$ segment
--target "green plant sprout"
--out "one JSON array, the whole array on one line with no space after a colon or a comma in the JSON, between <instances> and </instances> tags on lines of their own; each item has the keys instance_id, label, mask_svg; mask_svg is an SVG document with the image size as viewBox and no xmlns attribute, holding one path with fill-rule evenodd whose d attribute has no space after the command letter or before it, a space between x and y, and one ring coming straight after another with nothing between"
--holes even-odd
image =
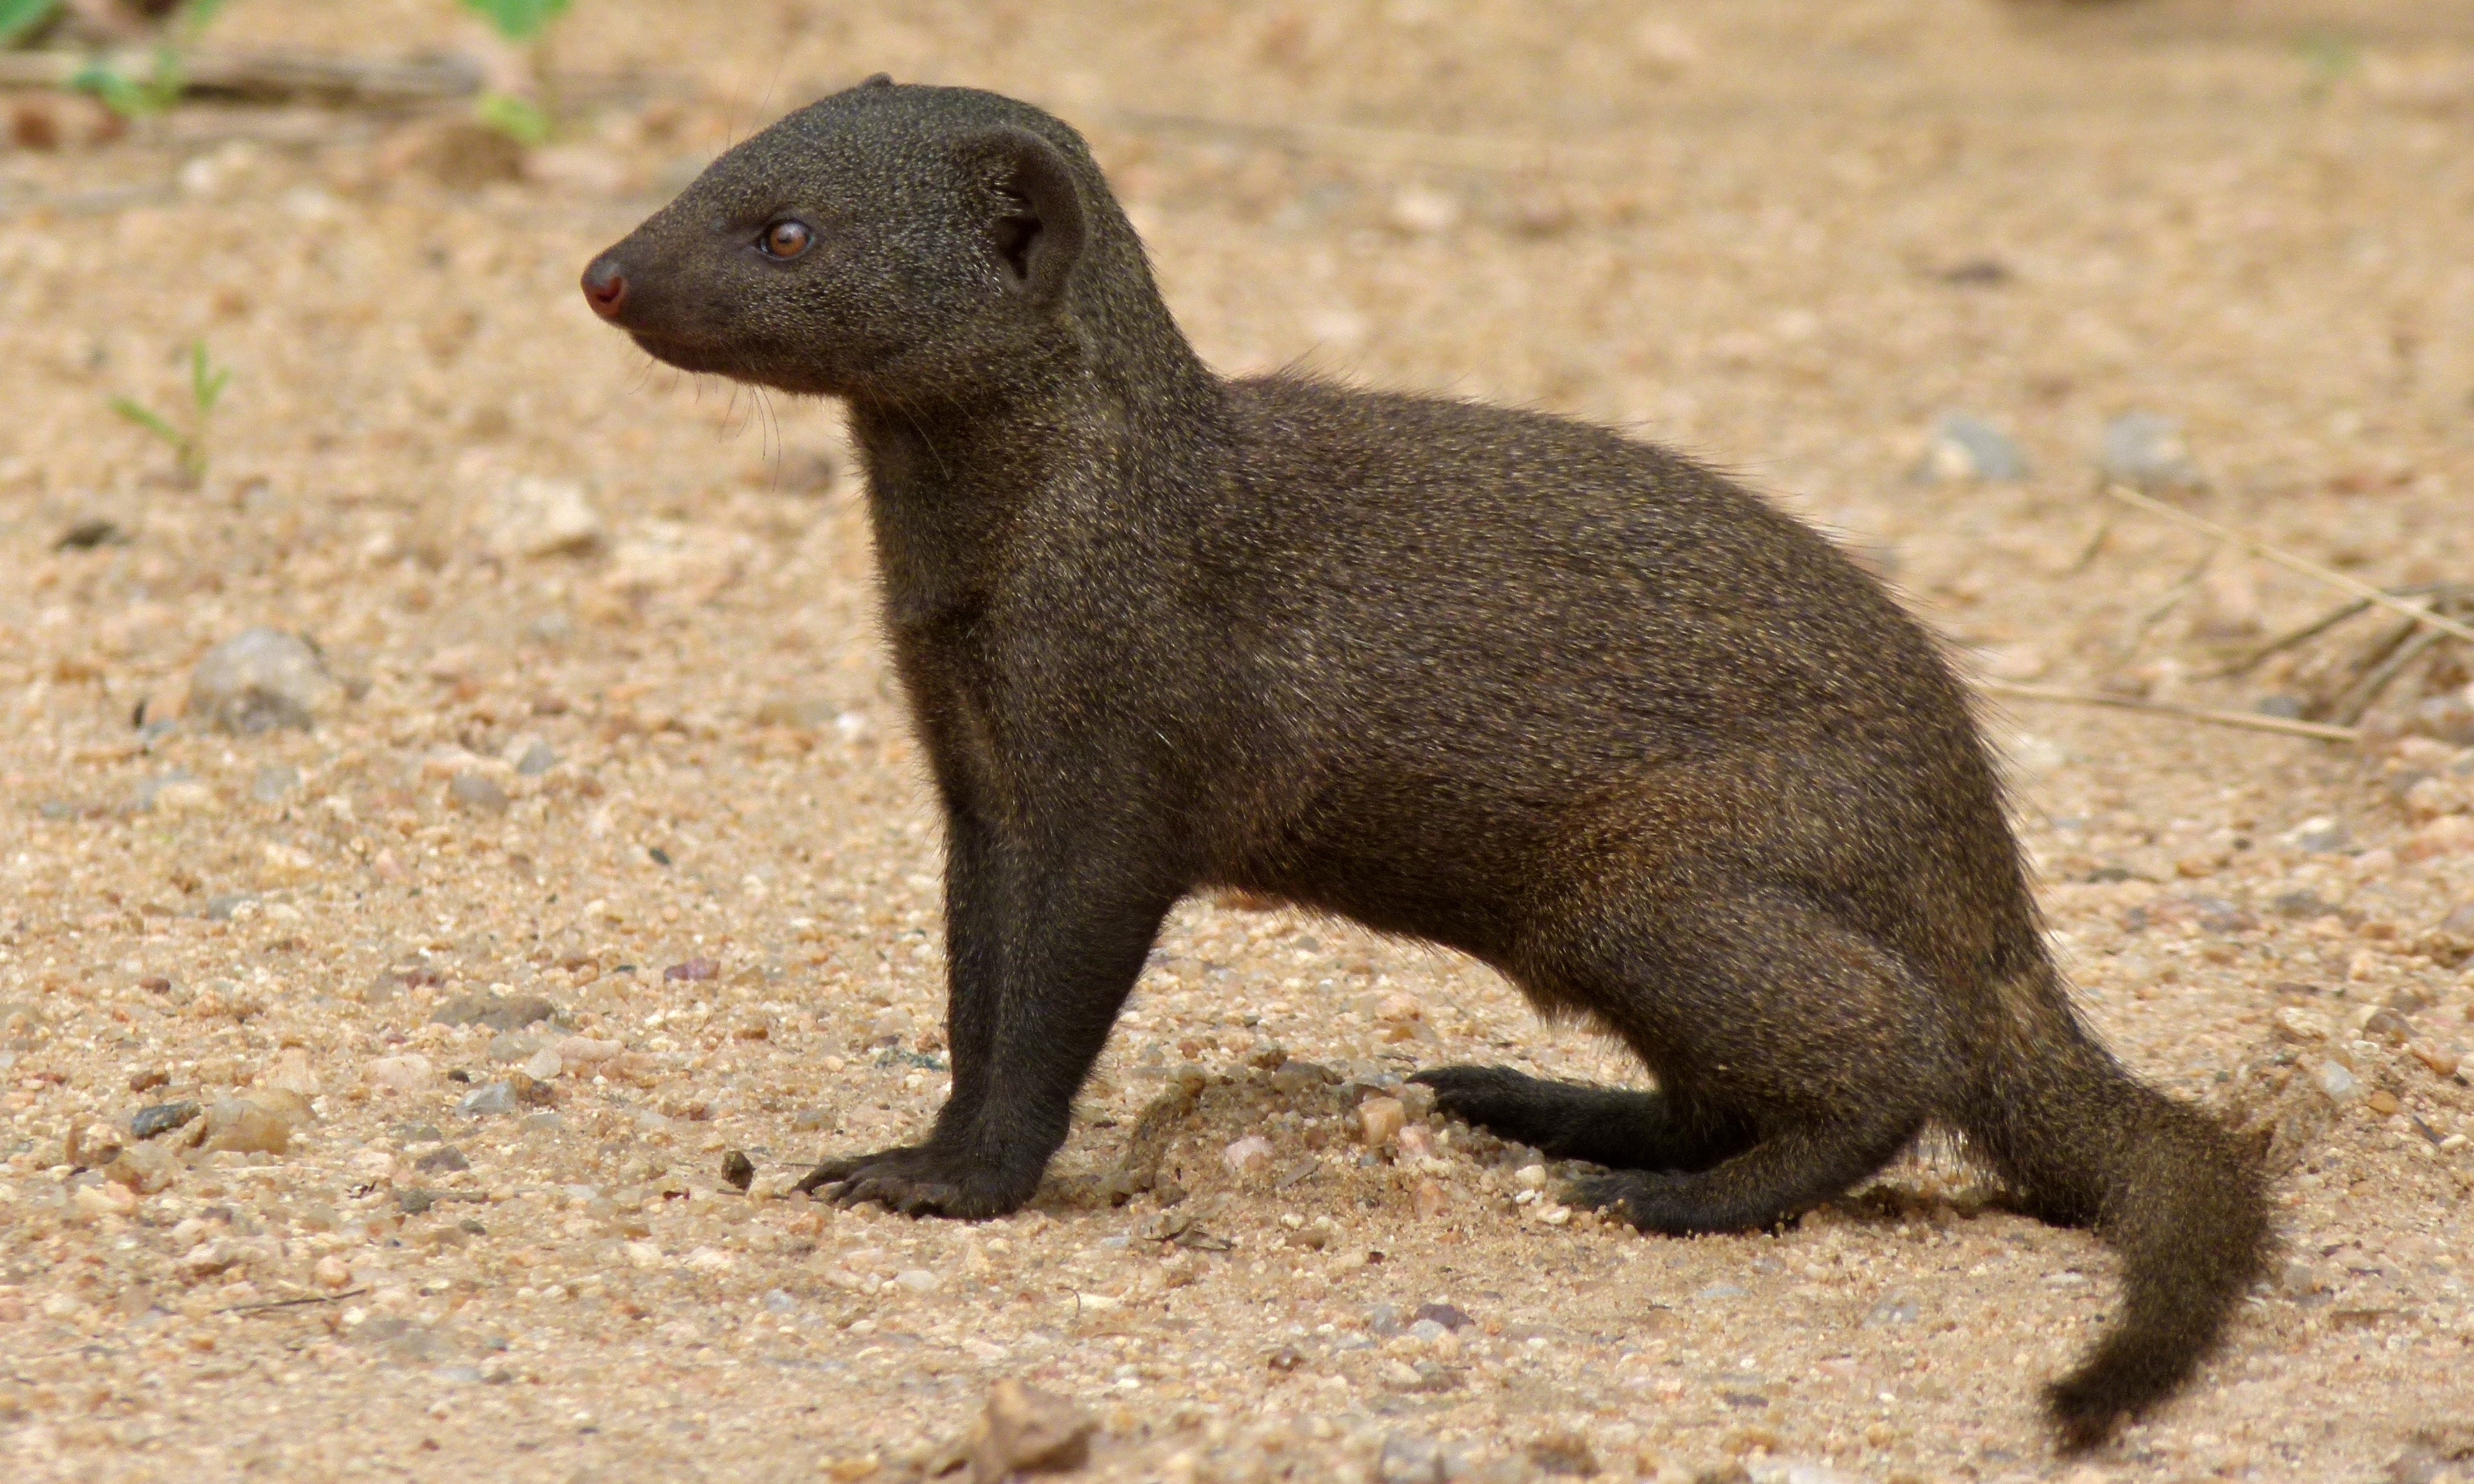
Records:
<instances>
[{"instance_id":1,"label":"green plant sprout","mask_svg":"<svg viewBox=\"0 0 2474 1484\"><path fill-rule=\"evenodd\" d=\"M192 344L189 359L189 412L186 428L127 397L112 398L109 405L116 414L153 434L172 450L182 484L193 488L203 483L208 467L207 439L209 421L231 375L230 368L212 368L203 340Z\"/></svg>"},{"instance_id":2,"label":"green plant sprout","mask_svg":"<svg viewBox=\"0 0 2474 1484\"><path fill-rule=\"evenodd\" d=\"M2315 103L2325 101L2343 79L2360 67L2364 60L2364 49L2357 40L2340 34L2321 32L2305 36L2296 45L2311 76L2305 89L2306 96Z\"/></svg>"},{"instance_id":3,"label":"green plant sprout","mask_svg":"<svg viewBox=\"0 0 2474 1484\"><path fill-rule=\"evenodd\" d=\"M95 95L116 113L131 119L154 117L169 110L182 97L187 85L186 58L225 0L186 0L167 25L155 49L152 67L143 79L129 77L99 59L71 79L70 86Z\"/></svg>"},{"instance_id":4,"label":"green plant sprout","mask_svg":"<svg viewBox=\"0 0 2474 1484\"><path fill-rule=\"evenodd\" d=\"M462 0L466 8L483 16L508 41L528 45L535 97L529 98L498 90L485 94L476 105L477 115L484 124L526 147L537 146L548 138L553 123L547 38L549 25L567 11L571 0Z\"/></svg>"}]
</instances>

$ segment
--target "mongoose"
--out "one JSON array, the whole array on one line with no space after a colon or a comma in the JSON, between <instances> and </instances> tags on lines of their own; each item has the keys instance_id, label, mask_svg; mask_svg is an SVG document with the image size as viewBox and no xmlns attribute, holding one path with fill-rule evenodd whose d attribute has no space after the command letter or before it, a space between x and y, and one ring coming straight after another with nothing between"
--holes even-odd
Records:
<instances>
[{"instance_id":1,"label":"mongoose","mask_svg":"<svg viewBox=\"0 0 2474 1484\"><path fill-rule=\"evenodd\" d=\"M911 1213L984 1219L1025 1203L1068 1131L1070 1108L1173 904L1199 888L1237 889L1455 948L1497 969L1545 1011L1589 1017L1638 1054L1657 1091L1598 1090L1477 1066L1425 1071L1443 1110L1550 1154L1606 1166L1575 1197L1661 1234L1755 1230L1792 1217L1882 1167L1932 1125L1954 1130L2044 1218L2098 1229L2124 1257L2125 1315L2048 1400L2066 1448L2088 1448L2193 1374L2263 1263L2269 1232L2254 1163L2215 1122L2137 1082L2082 1026L2054 965L1969 698L1928 632L1825 538L1697 462L1601 428L1533 412L1348 389L1298 374L1224 380L1198 359L1157 292L1143 248L1079 134L1038 109L990 93L874 81L816 102L736 147L583 275L591 306L663 362L845 402L864 465L889 645L944 812L952 1094L923 1142L821 1163L807 1187Z\"/></svg>"}]
</instances>

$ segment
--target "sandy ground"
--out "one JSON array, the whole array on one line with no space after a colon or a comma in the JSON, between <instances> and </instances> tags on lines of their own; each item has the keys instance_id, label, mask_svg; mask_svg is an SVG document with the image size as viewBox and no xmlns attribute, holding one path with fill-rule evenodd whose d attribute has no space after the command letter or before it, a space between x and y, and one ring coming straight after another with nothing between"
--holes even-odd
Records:
<instances>
[{"instance_id":1,"label":"sandy ground","mask_svg":"<svg viewBox=\"0 0 2474 1484\"><path fill-rule=\"evenodd\" d=\"M2327 609L2336 594L2093 495L2099 429L2130 409L2179 419L2203 487L2177 499L2380 584L2474 576L2474 29L2442 5L2005 7L1973 1L848 6L586 0L557 41L569 132L505 181L430 120L195 107L114 141L65 110L62 149L0 152L0 1466L11 1478L911 1478L935 1468L1005 1376L1066 1397L1098 1424L1087 1476L1116 1479L2397 1479L2474 1478L2468 1255L2474 1091L2449 1074L2474 998L2444 919L2474 900L2473 755L2434 741L2353 747L2012 698L1996 714L2051 921L2095 1022L2143 1072L2276 1134L2285 1253L2201 1385L2086 1463L2053 1460L2033 1399L2114 1307L2113 1264L2094 1240L2006 1214L1945 1150L1774 1236L1658 1241L1564 1210L1528 1154L1424 1122L1370 1151L1358 1105L1419 1065L1477 1059L1617 1082L1635 1074L1582 1030L1543 1028L1488 973L1334 923L1192 903L1175 917L1035 1207L976 1228L823 1208L782 1192L809 1159L918 1131L943 1094L937 831L872 628L870 552L837 414L653 371L578 302L575 272L735 134L870 70L1017 91L1084 125L1152 243L1170 299L1206 356L1567 409L1699 450L1846 536L1989 677L2236 709L2312 683L2312 648L2234 680L2204 679L2229 650ZM311 635L338 681L311 730L224 736L183 705L200 656L253 624ZM223 40L401 51L469 39L444 0L234 5ZM197 489L107 399L177 409L188 344L233 371ZM2005 428L2029 467L2006 482L1911 478L1945 409ZM188 1102L200 1119L140 1139L138 1109ZM1131 1152L1155 1185L1111 1204Z\"/></svg>"}]
</instances>

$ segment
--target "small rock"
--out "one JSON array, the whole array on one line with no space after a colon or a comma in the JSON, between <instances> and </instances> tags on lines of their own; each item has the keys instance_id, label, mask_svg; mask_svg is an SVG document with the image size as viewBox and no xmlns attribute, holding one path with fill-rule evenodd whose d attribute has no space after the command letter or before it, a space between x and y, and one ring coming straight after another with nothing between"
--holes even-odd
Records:
<instances>
[{"instance_id":1,"label":"small rock","mask_svg":"<svg viewBox=\"0 0 2474 1484\"><path fill-rule=\"evenodd\" d=\"M131 1126L132 1136L138 1140L147 1140L184 1126L199 1117L202 1111L200 1105L192 1100L141 1107L133 1116Z\"/></svg>"},{"instance_id":2,"label":"small rock","mask_svg":"<svg viewBox=\"0 0 2474 1484\"><path fill-rule=\"evenodd\" d=\"M2184 440L2181 425L2174 419L2144 412L2129 412L2114 418L2104 428L2097 460L2105 475L2147 491L2197 488L2202 481Z\"/></svg>"},{"instance_id":3,"label":"small rock","mask_svg":"<svg viewBox=\"0 0 2474 1484\"><path fill-rule=\"evenodd\" d=\"M514 1112L518 1105L516 1090L510 1082L494 1082L476 1088L458 1102L457 1110L460 1115L473 1118L501 1115Z\"/></svg>"},{"instance_id":4,"label":"small rock","mask_svg":"<svg viewBox=\"0 0 2474 1484\"><path fill-rule=\"evenodd\" d=\"M669 966L664 970L663 976L666 981L680 982L701 982L714 980L718 972L718 963L711 959L698 957Z\"/></svg>"},{"instance_id":5,"label":"small rock","mask_svg":"<svg viewBox=\"0 0 2474 1484\"><path fill-rule=\"evenodd\" d=\"M2446 1078L2456 1074L2462 1063L2462 1055L2453 1048L2425 1040L2412 1043L2409 1048L2412 1055L2437 1076Z\"/></svg>"},{"instance_id":6,"label":"small rock","mask_svg":"<svg viewBox=\"0 0 2474 1484\"><path fill-rule=\"evenodd\" d=\"M734 1188L743 1192L749 1189L756 1173L753 1163L743 1152L736 1149L727 1152L722 1162L721 1174L724 1181Z\"/></svg>"},{"instance_id":7,"label":"small rock","mask_svg":"<svg viewBox=\"0 0 2474 1484\"><path fill-rule=\"evenodd\" d=\"M305 1050L295 1047L284 1050L257 1080L261 1087L294 1094L305 1100L320 1096L322 1084L309 1063Z\"/></svg>"},{"instance_id":8,"label":"small rock","mask_svg":"<svg viewBox=\"0 0 2474 1484\"><path fill-rule=\"evenodd\" d=\"M1405 1161L1414 1161L1433 1156L1436 1147L1433 1134L1424 1126L1410 1124L1399 1131L1395 1137L1398 1156Z\"/></svg>"},{"instance_id":9,"label":"small rock","mask_svg":"<svg viewBox=\"0 0 2474 1484\"><path fill-rule=\"evenodd\" d=\"M1363 1142L1370 1149L1380 1149L1392 1142L1406 1125L1406 1108L1398 1099L1390 1097L1368 1098L1358 1108Z\"/></svg>"},{"instance_id":10,"label":"small rock","mask_svg":"<svg viewBox=\"0 0 2474 1484\"><path fill-rule=\"evenodd\" d=\"M102 518L87 518L73 523L55 543L55 550L90 550L106 545L125 545L129 538L113 521Z\"/></svg>"},{"instance_id":11,"label":"small rock","mask_svg":"<svg viewBox=\"0 0 2474 1484\"><path fill-rule=\"evenodd\" d=\"M1437 1220L1448 1213L1450 1204L1448 1194L1440 1182L1430 1178L1419 1180L1411 1193L1413 1209L1419 1220Z\"/></svg>"},{"instance_id":12,"label":"small rock","mask_svg":"<svg viewBox=\"0 0 2474 1484\"><path fill-rule=\"evenodd\" d=\"M2350 833L2344 825L2330 816L2316 816L2305 820L2285 836L2286 842L2301 850L2316 853L2331 853L2344 850L2350 842Z\"/></svg>"},{"instance_id":13,"label":"small rock","mask_svg":"<svg viewBox=\"0 0 2474 1484\"><path fill-rule=\"evenodd\" d=\"M1449 1331L1457 1331L1472 1325L1475 1321L1468 1315L1448 1302L1428 1302L1420 1305L1412 1313L1413 1322L1434 1322Z\"/></svg>"},{"instance_id":14,"label":"small rock","mask_svg":"<svg viewBox=\"0 0 2474 1484\"><path fill-rule=\"evenodd\" d=\"M606 526L580 486L568 482L522 476L503 486L495 494L484 515L486 544L494 553L504 558L539 559L565 554L587 554L605 540Z\"/></svg>"},{"instance_id":15,"label":"small rock","mask_svg":"<svg viewBox=\"0 0 2474 1484\"><path fill-rule=\"evenodd\" d=\"M925 1269L910 1269L897 1274L894 1279L895 1284L914 1295L924 1295L933 1292L941 1286L941 1278L934 1272Z\"/></svg>"},{"instance_id":16,"label":"small rock","mask_svg":"<svg viewBox=\"0 0 2474 1484\"><path fill-rule=\"evenodd\" d=\"M2016 481L2026 477L2027 467L2015 443L1991 424L1970 413L1950 410L1937 420L1914 476L1919 482Z\"/></svg>"},{"instance_id":17,"label":"small rock","mask_svg":"<svg viewBox=\"0 0 2474 1484\"><path fill-rule=\"evenodd\" d=\"M618 1056L623 1050L622 1044L614 1040L605 1040L580 1035L572 1035L560 1040L551 1048L566 1066L590 1067L598 1065Z\"/></svg>"},{"instance_id":18,"label":"small rock","mask_svg":"<svg viewBox=\"0 0 2474 1484\"><path fill-rule=\"evenodd\" d=\"M2324 1019L2300 1007L2288 1006L2280 1009L2274 1014L2273 1021L2278 1038L2293 1044L2309 1044L2325 1040L2330 1033L2330 1027Z\"/></svg>"},{"instance_id":19,"label":"small rock","mask_svg":"<svg viewBox=\"0 0 2474 1484\"><path fill-rule=\"evenodd\" d=\"M1229 1143L1223 1152L1224 1161L1232 1172L1243 1175L1261 1168L1268 1163L1273 1147L1269 1139L1260 1135L1249 1135Z\"/></svg>"},{"instance_id":20,"label":"small rock","mask_svg":"<svg viewBox=\"0 0 2474 1484\"><path fill-rule=\"evenodd\" d=\"M260 767L252 778L251 794L254 801L263 804L279 804L299 786L300 775L297 769L287 766L277 765Z\"/></svg>"},{"instance_id":21,"label":"small rock","mask_svg":"<svg viewBox=\"0 0 2474 1484\"><path fill-rule=\"evenodd\" d=\"M557 1013L557 1008L546 999L533 995L503 997L493 994L474 994L456 997L441 1007L432 1017L433 1023L450 1026L478 1024L497 1032L514 1032L540 1021L548 1020Z\"/></svg>"},{"instance_id":22,"label":"small rock","mask_svg":"<svg viewBox=\"0 0 2474 1484\"><path fill-rule=\"evenodd\" d=\"M522 1071L537 1082L545 1083L557 1079L565 1069L564 1059L556 1050L543 1047L523 1062Z\"/></svg>"},{"instance_id":23,"label":"small rock","mask_svg":"<svg viewBox=\"0 0 2474 1484\"><path fill-rule=\"evenodd\" d=\"M431 1091L436 1086L436 1073L429 1059L418 1053L372 1059L364 1068L364 1081L373 1088L387 1092L410 1095Z\"/></svg>"},{"instance_id":24,"label":"small rock","mask_svg":"<svg viewBox=\"0 0 2474 1484\"><path fill-rule=\"evenodd\" d=\"M471 1169L470 1161L460 1149L450 1144L442 1144L438 1148L419 1157L414 1163L417 1170L425 1173L458 1173Z\"/></svg>"},{"instance_id":25,"label":"small rock","mask_svg":"<svg viewBox=\"0 0 2474 1484\"><path fill-rule=\"evenodd\" d=\"M277 1112L252 1100L228 1100L214 1104L206 1113L203 1147L209 1151L282 1154L288 1150L292 1125Z\"/></svg>"},{"instance_id":26,"label":"small rock","mask_svg":"<svg viewBox=\"0 0 2474 1484\"><path fill-rule=\"evenodd\" d=\"M2364 1094L2363 1084L2353 1072L2341 1062L2330 1059L2316 1062L2310 1067L2310 1077L2330 1101L2342 1106L2350 1103Z\"/></svg>"},{"instance_id":27,"label":"small rock","mask_svg":"<svg viewBox=\"0 0 2474 1484\"><path fill-rule=\"evenodd\" d=\"M350 1267L336 1255L329 1254L320 1258L312 1268L312 1281L318 1286L331 1291L345 1288L351 1284L352 1278Z\"/></svg>"},{"instance_id":28,"label":"small rock","mask_svg":"<svg viewBox=\"0 0 2474 1484\"><path fill-rule=\"evenodd\" d=\"M563 1115L553 1110L542 1110L527 1114L520 1120L517 1126L520 1131L527 1134L558 1131L566 1126Z\"/></svg>"},{"instance_id":29,"label":"small rock","mask_svg":"<svg viewBox=\"0 0 2474 1484\"><path fill-rule=\"evenodd\" d=\"M2373 1113L2384 1117L2392 1115L2402 1110L2402 1102L2392 1094L2384 1089L2375 1089L2365 1097L2365 1105Z\"/></svg>"},{"instance_id":30,"label":"small rock","mask_svg":"<svg viewBox=\"0 0 2474 1484\"><path fill-rule=\"evenodd\" d=\"M493 1037L485 1046L485 1054L492 1062L504 1063L525 1060L540 1049L541 1043L539 1036L517 1033L505 1033Z\"/></svg>"},{"instance_id":31,"label":"small rock","mask_svg":"<svg viewBox=\"0 0 2474 1484\"><path fill-rule=\"evenodd\" d=\"M999 1484L1013 1474L1070 1471L1080 1468L1088 1459L1090 1436L1097 1423L1066 1399L1007 1377L992 1388L986 1411L970 1441L969 1461L971 1484Z\"/></svg>"},{"instance_id":32,"label":"small rock","mask_svg":"<svg viewBox=\"0 0 2474 1484\"><path fill-rule=\"evenodd\" d=\"M173 1153L161 1145L140 1144L123 1150L103 1171L105 1178L139 1194L153 1194L169 1186L177 1178L179 1163Z\"/></svg>"},{"instance_id":33,"label":"small rock","mask_svg":"<svg viewBox=\"0 0 2474 1484\"><path fill-rule=\"evenodd\" d=\"M1921 1305L1914 1298L1900 1294L1884 1296L1873 1305L1863 1322L1866 1326L1913 1323L1921 1317Z\"/></svg>"},{"instance_id":34,"label":"small rock","mask_svg":"<svg viewBox=\"0 0 2474 1484\"><path fill-rule=\"evenodd\" d=\"M485 771L467 770L454 774L448 786L448 799L461 809L493 814L504 813L509 806L509 798L503 788Z\"/></svg>"},{"instance_id":35,"label":"small rock","mask_svg":"<svg viewBox=\"0 0 2474 1484\"><path fill-rule=\"evenodd\" d=\"M518 738L506 750L504 759L521 777L537 777L550 770L558 761L556 754L547 742L538 738Z\"/></svg>"},{"instance_id":36,"label":"small rock","mask_svg":"<svg viewBox=\"0 0 2474 1484\"><path fill-rule=\"evenodd\" d=\"M331 675L319 649L299 636L257 626L245 631L206 653L191 675L188 714L229 732L247 736L285 727L306 729L342 695L342 688Z\"/></svg>"}]
</instances>

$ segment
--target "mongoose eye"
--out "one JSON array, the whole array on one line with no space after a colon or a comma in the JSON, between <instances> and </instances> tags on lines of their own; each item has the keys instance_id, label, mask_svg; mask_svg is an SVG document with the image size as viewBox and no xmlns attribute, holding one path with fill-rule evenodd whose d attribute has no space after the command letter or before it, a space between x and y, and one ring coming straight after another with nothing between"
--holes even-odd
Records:
<instances>
[{"instance_id":1,"label":"mongoose eye","mask_svg":"<svg viewBox=\"0 0 2474 1484\"><path fill-rule=\"evenodd\" d=\"M780 259L795 258L809 249L813 241L813 232L807 226L795 221L780 221L768 227L760 239L759 246L767 255Z\"/></svg>"}]
</instances>

